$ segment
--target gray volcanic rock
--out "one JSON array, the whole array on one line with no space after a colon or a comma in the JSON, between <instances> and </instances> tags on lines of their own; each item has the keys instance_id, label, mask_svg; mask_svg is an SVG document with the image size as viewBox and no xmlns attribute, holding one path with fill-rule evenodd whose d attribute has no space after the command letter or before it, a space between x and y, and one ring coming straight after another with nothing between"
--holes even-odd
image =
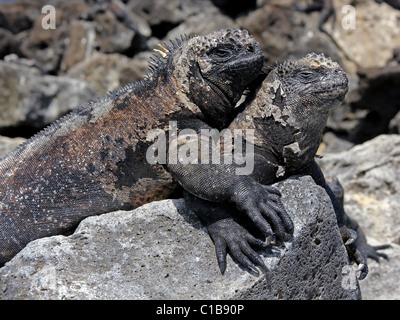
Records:
<instances>
[{"instance_id":1,"label":"gray volcanic rock","mask_svg":"<svg viewBox=\"0 0 400 320\"><path fill-rule=\"evenodd\" d=\"M348 215L356 220L366 235L368 242L372 245L380 245L389 243L392 247L381 251L389 256L389 260L382 260L378 263L369 259L369 275L360 284L364 299L398 299L400 292L398 282L400 275L400 235L400 210L399 206L400 198L399 166L400 162L400 135L381 135L369 141L345 151L335 154L327 154L318 161L326 175L334 176L338 178L344 189L344 207Z\"/></svg>"},{"instance_id":2,"label":"gray volcanic rock","mask_svg":"<svg viewBox=\"0 0 400 320\"><path fill-rule=\"evenodd\" d=\"M185 207L184 199L153 202L129 212L120 211L84 219L72 236L54 236L33 241L0 270L0 299L360 299L359 287L340 236L332 206L324 190L314 184L310 177L295 177L277 185L283 194L283 201L295 224L294 237L284 244L261 253L270 271L267 276L255 277L244 271L229 258L227 271L224 276L219 273L212 242L197 218Z\"/></svg>"},{"instance_id":3,"label":"gray volcanic rock","mask_svg":"<svg viewBox=\"0 0 400 320\"><path fill-rule=\"evenodd\" d=\"M5 62L0 60L0 85L2 89L0 93L0 128L19 125L20 123L29 124L30 126L40 128L54 121L66 113L82 105L86 104L92 99L97 98L97 93L92 85L84 81L63 76L42 75L39 70L31 66L24 65L25 61L17 59Z\"/></svg>"}]
</instances>

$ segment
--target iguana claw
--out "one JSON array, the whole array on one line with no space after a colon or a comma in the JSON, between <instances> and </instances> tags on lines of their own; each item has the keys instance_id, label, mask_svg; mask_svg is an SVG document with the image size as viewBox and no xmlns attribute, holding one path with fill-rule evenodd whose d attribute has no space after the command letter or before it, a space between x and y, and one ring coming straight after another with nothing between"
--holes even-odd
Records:
<instances>
[{"instance_id":1,"label":"iguana claw","mask_svg":"<svg viewBox=\"0 0 400 320\"><path fill-rule=\"evenodd\" d=\"M276 188L269 186L263 185L251 179L247 180L244 179L235 186L233 196L231 200L234 202L239 210L246 213L248 217L252 220L259 230L268 238L275 236L278 240L282 240L286 239L288 234L292 234L294 229L293 223L286 211L281 201L281 194Z\"/></svg>"},{"instance_id":2,"label":"iguana claw","mask_svg":"<svg viewBox=\"0 0 400 320\"><path fill-rule=\"evenodd\" d=\"M354 271L360 271L360 275L358 276L358 280L362 280L367 276L368 272L368 268L367 264L360 264L358 268Z\"/></svg>"},{"instance_id":3,"label":"iguana claw","mask_svg":"<svg viewBox=\"0 0 400 320\"><path fill-rule=\"evenodd\" d=\"M208 226L208 231L215 244L218 264L220 270L223 275L225 271L227 263L226 260L227 250L229 250L231 257L244 267L251 274L255 276L259 276L259 270L265 274L268 270L258 253L253 250L251 246L256 246L262 248L266 248L268 244L256 238L232 219L222 219Z\"/></svg>"},{"instance_id":4,"label":"iguana claw","mask_svg":"<svg viewBox=\"0 0 400 320\"><path fill-rule=\"evenodd\" d=\"M343 227L340 227L340 233L345 246L347 246L353 243L357 238L357 232L345 226L341 226Z\"/></svg>"},{"instance_id":5,"label":"iguana claw","mask_svg":"<svg viewBox=\"0 0 400 320\"><path fill-rule=\"evenodd\" d=\"M348 253L351 260L357 263L358 267L355 271L360 271L360 274L358 278L360 280L364 279L367 276L368 272L367 257L365 253L356 246L355 241L357 238L357 233L353 230L343 225L340 229L341 236Z\"/></svg>"}]
</instances>

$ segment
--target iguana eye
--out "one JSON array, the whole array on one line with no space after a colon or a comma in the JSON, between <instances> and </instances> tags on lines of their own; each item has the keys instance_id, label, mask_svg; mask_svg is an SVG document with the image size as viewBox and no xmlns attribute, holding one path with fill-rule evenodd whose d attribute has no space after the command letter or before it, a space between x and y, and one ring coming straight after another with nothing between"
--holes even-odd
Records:
<instances>
[{"instance_id":1,"label":"iguana eye","mask_svg":"<svg viewBox=\"0 0 400 320\"><path fill-rule=\"evenodd\" d=\"M218 57L223 58L229 56L231 52L229 49L225 48L213 48L209 53L209 55L217 56Z\"/></svg>"},{"instance_id":2,"label":"iguana eye","mask_svg":"<svg viewBox=\"0 0 400 320\"><path fill-rule=\"evenodd\" d=\"M306 70L302 70L304 71L300 71L299 74L299 75L301 78L306 80L311 79L314 74L312 71Z\"/></svg>"}]
</instances>

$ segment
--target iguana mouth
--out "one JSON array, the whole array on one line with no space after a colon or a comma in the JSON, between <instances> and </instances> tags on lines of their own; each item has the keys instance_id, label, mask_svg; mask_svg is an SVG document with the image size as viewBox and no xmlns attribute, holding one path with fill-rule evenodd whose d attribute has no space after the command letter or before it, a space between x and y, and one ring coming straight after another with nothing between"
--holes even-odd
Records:
<instances>
[{"instance_id":1,"label":"iguana mouth","mask_svg":"<svg viewBox=\"0 0 400 320\"><path fill-rule=\"evenodd\" d=\"M223 86L222 84L217 84L211 81L206 80L208 84L217 95L223 97L225 101L226 100L227 100L229 104L233 105L236 104L235 98L232 96L230 96Z\"/></svg>"},{"instance_id":2,"label":"iguana mouth","mask_svg":"<svg viewBox=\"0 0 400 320\"><path fill-rule=\"evenodd\" d=\"M347 84L343 83L344 84L336 84L328 86L321 86L321 89L314 92L317 93L328 93L336 91L346 91L347 93Z\"/></svg>"},{"instance_id":3,"label":"iguana mouth","mask_svg":"<svg viewBox=\"0 0 400 320\"><path fill-rule=\"evenodd\" d=\"M322 85L319 90L313 92L316 94L324 96L328 98L329 99L337 99L344 98L348 90L348 85L347 81L343 81L343 82L338 83Z\"/></svg>"},{"instance_id":4,"label":"iguana mouth","mask_svg":"<svg viewBox=\"0 0 400 320\"><path fill-rule=\"evenodd\" d=\"M193 78L197 79L196 81L197 83L201 83L200 79L202 79L206 85L208 85L215 94L216 96L222 98L220 99L224 101L224 104L232 104L232 100L233 100L229 95L226 89L220 84L216 83L218 81L214 81L202 73L200 67L198 63L194 63L192 68Z\"/></svg>"},{"instance_id":5,"label":"iguana mouth","mask_svg":"<svg viewBox=\"0 0 400 320\"><path fill-rule=\"evenodd\" d=\"M219 79L223 78L226 80L218 81L213 81L204 76L203 78L217 94L220 94L226 98L231 105L235 105L238 101L242 95L247 86L259 76L253 72L257 66L259 66L260 71L263 65L263 57L256 56L254 57L247 57L249 56L238 59L231 63L227 70L220 74L220 76L226 73L226 77L219 77Z\"/></svg>"}]
</instances>

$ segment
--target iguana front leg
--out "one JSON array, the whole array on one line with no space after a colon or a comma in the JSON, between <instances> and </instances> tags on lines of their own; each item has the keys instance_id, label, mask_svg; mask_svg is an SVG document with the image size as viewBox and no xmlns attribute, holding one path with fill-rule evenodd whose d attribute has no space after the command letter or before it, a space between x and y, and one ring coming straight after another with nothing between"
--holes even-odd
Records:
<instances>
[{"instance_id":1,"label":"iguana front leg","mask_svg":"<svg viewBox=\"0 0 400 320\"><path fill-rule=\"evenodd\" d=\"M234 205L240 212L244 212L270 241L274 236L281 237L286 233L293 233L293 225L280 199L280 193L275 188L263 185L246 175L238 175L237 170L240 166L236 164L234 158L231 164L218 163L212 162L216 153L211 144L205 152L201 147L206 139L209 143L209 136L204 135L205 130L211 130L211 128L199 119L193 119L190 124L186 122L179 122L179 133L175 139L169 143L168 157L169 161L167 167L175 179L190 193L204 200L219 203ZM192 158L187 156L188 151L197 152L197 157ZM204 155L208 156L208 161L204 161ZM185 130L185 128L197 128L194 130ZM223 151L220 156L223 157Z\"/></svg>"},{"instance_id":2,"label":"iguana front leg","mask_svg":"<svg viewBox=\"0 0 400 320\"><path fill-rule=\"evenodd\" d=\"M186 204L199 218L206 227L209 234L214 243L219 268L222 274L225 272L227 264L226 256L228 251L232 258L245 268L248 272L255 276L259 275L257 268L264 273L267 273L267 268L257 252L252 247L266 248L269 244L255 237L235 220L232 214L234 210L223 205L201 199L185 191L184 196Z\"/></svg>"}]
</instances>

